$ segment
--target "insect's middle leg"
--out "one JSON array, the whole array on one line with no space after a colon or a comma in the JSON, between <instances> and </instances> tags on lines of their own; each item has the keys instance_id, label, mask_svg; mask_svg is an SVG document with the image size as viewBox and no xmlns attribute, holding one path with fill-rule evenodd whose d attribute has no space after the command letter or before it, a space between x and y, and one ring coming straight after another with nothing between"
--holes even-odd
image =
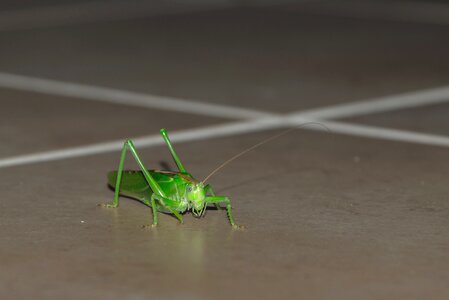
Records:
<instances>
[{"instance_id":1,"label":"insect's middle leg","mask_svg":"<svg viewBox=\"0 0 449 300\"><path fill-rule=\"evenodd\" d=\"M181 214L177 211L177 206L178 208L179 204L178 202L165 197L159 195L153 194L152 197L152 199L154 199L160 203L163 207L167 209L178 219L180 223L183 223L183 218ZM154 212L154 207L153 210Z\"/></svg>"}]
</instances>

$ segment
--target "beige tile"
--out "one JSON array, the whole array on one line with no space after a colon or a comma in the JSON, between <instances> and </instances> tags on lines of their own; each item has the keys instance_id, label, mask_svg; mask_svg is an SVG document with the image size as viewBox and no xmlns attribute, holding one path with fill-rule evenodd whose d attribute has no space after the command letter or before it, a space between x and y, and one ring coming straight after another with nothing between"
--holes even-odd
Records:
<instances>
[{"instance_id":1,"label":"beige tile","mask_svg":"<svg viewBox=\"0 0 449 300\"><path fill-rule=\"evenodd\" d=\"M140 225L150 223L150 209L132 200L122 199L120 208L111 211L95 207L98 202L110 201L112 193L105 185L105 173L116 166L119 153L4 169L0 186L3 190L0 211L2 234L0 249L2 298L13 298L58 299L63 296L68 299L95 296L100 299L146 298L218 299L233 298L258 299L286 298L389 299L447 298L447 289L449 208L447 198L449 191L444 180L449 173L446 162L449 153L444 149L313 133L298 132L258 150L230 166L211 180L218 193L228 195L233 201L236 219L248 228L242 232L233 232L227 222L224 211L209 210L204 219L195 219L189 214L185 216L185 225L178 225L173 217L161 215L159 229L147 231L140 229ZM238 137L183 144L176 147L189 171L200 178L224 159L271 133L261 133ZM151 166L168 157L166 148L140 149L145 161Z\"/></svg>"}]
</instances>

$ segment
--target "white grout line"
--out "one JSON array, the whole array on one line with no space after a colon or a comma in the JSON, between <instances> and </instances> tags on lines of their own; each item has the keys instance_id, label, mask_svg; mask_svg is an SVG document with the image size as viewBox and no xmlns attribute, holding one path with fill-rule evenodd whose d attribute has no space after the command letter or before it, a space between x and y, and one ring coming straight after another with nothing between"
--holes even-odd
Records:
<instances>
[{"instance_id":1,"label":"white grout line","mask_svg":"<svg viewBox=\"0 0 449 300\"><path fill-rule=\"evenodd\" d=\"M166 97L102 87L82 84L45 79L0 72L0 87L22 91L33 92L69 97L86 100L113 103L147 108L160 109L216 117L236 119L249 119L265 117L269 117L271 114L250 109L231 107L217 104Z\"/></svg>"},{"instance_id":2,"label":"white grout line","mask_svg":"<svg viewBox=\"0 0 449 300\"><path fill-rule=\"evenodd\" d=\"M331 119L346 118L369 114L392 111L402 109L413 108L421 106L432 105L449 102L449 86L435 88L417 91L367 100L364 101L345 103L322 108L318 108L299 112L300 116L315 119Z\"/></svg>"},{"instance_id":3,"label":"white grout line","mask_svg":"<svg viewBox=\"0 0 449 300\"><path fill-rule=\"evenodd\" d=\"M175 143L186 142L246 133L279 127L283 124L282 119L274 117L247 121L234 122L222 125L207 126L199 128L174 132L170 133L170 139ZM113 141L59 150L49 151L0 159L0 168L15 166L34 163L48 161L58 160L104 153L118 151L123 147L124 140L117 140ZM139 148L161 145L165 143L159 134L133 138L134 144Z\"/></svg>"},{"instance_id":4,"label":"white grout line","mask_svg":"<svg viewBox=\"0 0 449 300\"><path fill-rule=\"evenodd\" d=\"M449 137L440 135L421 133L410 131L370 126L354 124L336 121L316 121L326 126L334 133L338 133L348 135L361 137L394 141L399 142L404 142L425 145L445 147L449 147ZM309 127L304 129L317 130L321 129L317 127ZM293 124L298 122L292 120ZM300 121L302 118L298 118Z\"/></svg>"},{"instance_id":5,"label":"white grout line","mask_svg":"<svg viewBox=\"0 0 449 300\"><path fill-rule=\"evenodd\" d=\"M210 116L233 117L239 117L247 120L221 125L209 126L172 133L171 137L174 142L185 142L246 133L288 126L311 121L320 122L329 127L333 132L358 136L438 146L449 147L449 137L444 136L345 123L325 120L331 118L339 118L420 106L447 102L449 98L449 87L439 88L358 102L338 105L294 113L283 116L246 109L168 98L159 97L118 90L83 85L15 75L0 72L0 86L16 89L74 97L92 100L134 105L152 108L161 108L185 112L199 113ZM0 168L27 164L110 152L120 150L124 142L120 140L83 146L0 159ZM134 139L137 147L146 147L159 145L163 143L159 135L151 135ZM311 126L304 129L322 130L322 128Z\"/></svg>"},{"instance_id":6,"label":"white grout line","mask_svg":"<svg viewBox=\"0 0 449 300\"><path fill-rule=\"evenodd\" d=\"M269 117L273 114L256 110L182 99L147 94L89 85L13 74L0 72L0 87L30 92L34 92L93 101L106 102L148 108L161 109L217 117L236 119L247 119ZM422 90L395 95L371 99L363 101L346 103L302 111L297 114L312 119L332 119L352 117L362 115L437 104L449 102L449 85L435 88Z\"/></svg>"},{"instance_id":7,"label":"white grout line","mask_svg":"<svg viewBox=\"0 0 449 300\"><path fill-rule=\"evenodd\" d=\"M222 125L209 126L195 129L174 132L169 134L171 139L174 143L188 142L242 134L303 124L314 120L301 117L298 113L285 117L275 117L229 123ZM337 133L355 136L389 140L445 147L449 147L449 137L438 135L412 132L403 130L399 130L331 121L315 121L321 123L329 128L333 133ZM118 151L123 147L124 139L114 141L60 150L51 151L0 159L0 168L16 166L41 162L58 160L92 155ZM162 138L156 134L133 139L137 148L156 146L164 144ZM323 131L324 129L318 126L310 126L301 128L304 129Z\"/></svg>"}]
</instances>

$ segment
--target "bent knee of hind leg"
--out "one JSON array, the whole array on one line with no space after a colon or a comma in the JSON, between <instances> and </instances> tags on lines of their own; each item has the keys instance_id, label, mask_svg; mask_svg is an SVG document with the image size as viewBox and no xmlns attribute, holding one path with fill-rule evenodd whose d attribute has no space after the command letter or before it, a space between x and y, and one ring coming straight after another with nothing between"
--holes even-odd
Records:
<instances>
[{"instance_id":1,"label":"bent knee of hind leg","mask_svg":"<svg viewBox=\"0 0 449 300\"><path fill-rule=\"evenodd\" d=\"M124 143L125 146L128 146L133 145L133 141L130 139L126 139Z\"/></svg>"}]
</instances>

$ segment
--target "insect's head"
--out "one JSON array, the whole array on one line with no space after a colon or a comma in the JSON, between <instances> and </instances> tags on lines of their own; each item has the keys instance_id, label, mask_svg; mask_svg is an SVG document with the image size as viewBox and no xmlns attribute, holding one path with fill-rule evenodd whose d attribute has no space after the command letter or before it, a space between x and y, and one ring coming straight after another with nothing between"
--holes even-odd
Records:
<instances>
[{"instance_id":1,"label":"insect's head","mask_svg":"<svg viewBox=\"0 0 449 300\"><path fill-rule=\"evenodd\" d=\"M191 206L192 210L192 212L196 217L200 217L202 216L204 212L206 207L205 202L205 193L204 186L202 182L191 182L193 183L189 183L186 187L186 197Z\"/></svg>"}]
</instances>

